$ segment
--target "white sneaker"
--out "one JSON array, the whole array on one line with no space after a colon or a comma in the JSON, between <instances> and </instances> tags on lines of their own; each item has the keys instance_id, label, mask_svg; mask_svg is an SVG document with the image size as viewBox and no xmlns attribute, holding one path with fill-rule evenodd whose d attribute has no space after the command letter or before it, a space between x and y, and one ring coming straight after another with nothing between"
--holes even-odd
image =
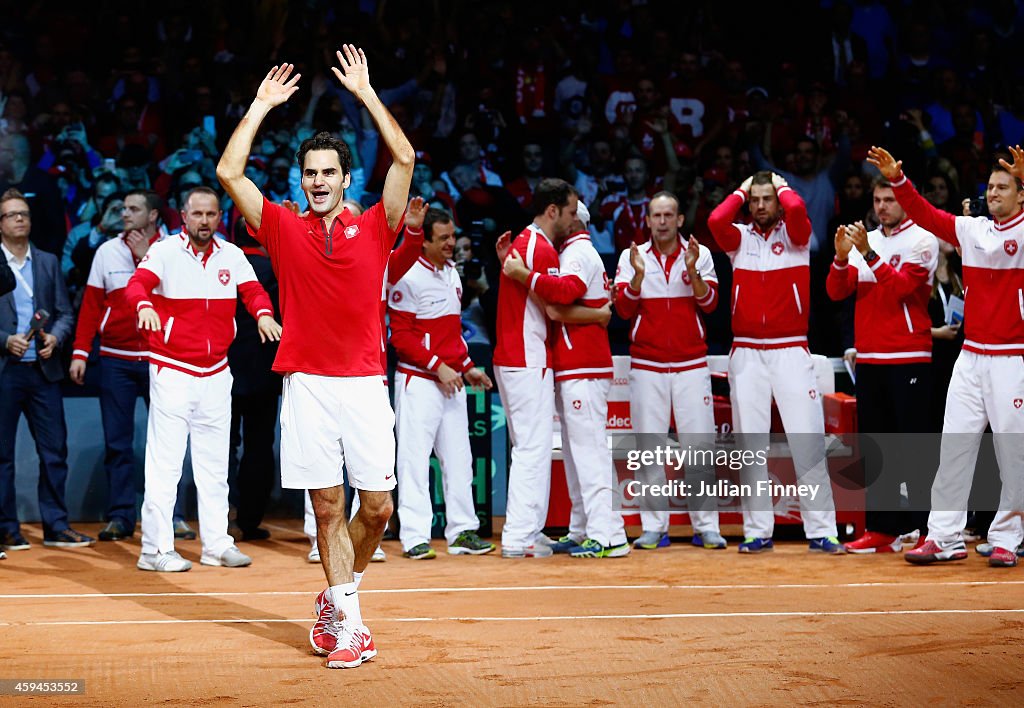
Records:
<instances>
[{"instance_id":1,"label":"white sneaker","mask_svg":"<svg viewBox=\"0 0 1024 708\"><path fill-rule=\"evenodd\" d=\"M371 562L385 562L387 559L386 555L381 546L378 546L371 556Z\"/></svg>"},{"instance_id":2,"label":"white sneaker","mask_svg":"<svg viewBox=\"0 0 1024 708\"><path fill-rule=\"evenodd\" d=\"M321 559L319 550L318 546L314 545L308 554L307 558L308 562L317 564L321 563Z\"/></svg>"},{"instance_id":3,"label":"white sneaker","mask_svg":"<svg viewBox=\"0 0 1024 708\"><path fill-rule=\"evenodd\" d=\"M175 550L167 553L148 554L144 553L141 554L137 563L137 568L146 571L169 572L182 572L190 570L193 567L191 562L183 558Z\"/></svg>"},{"instance_id":4,"label":"white sneaker","mask_svg":"<svg viewBox=\"0 0 1024 708\"><path fill-rule=\"evenodd\" d=\"M205 551L202 554L200 561L202 565L212 566L235 567L245 567L251 565L252 559L243 553L235 546L231 546L222 553L219 557Z\"/></svg>"}]
</instances>

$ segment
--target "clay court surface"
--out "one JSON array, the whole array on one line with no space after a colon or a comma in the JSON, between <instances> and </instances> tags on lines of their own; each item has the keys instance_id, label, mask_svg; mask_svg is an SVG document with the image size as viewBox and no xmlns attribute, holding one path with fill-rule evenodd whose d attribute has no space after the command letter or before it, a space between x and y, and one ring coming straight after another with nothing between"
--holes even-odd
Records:
<instances>
[{"instance_id":1,"label":"clay court surface","mask_svg":"<svg viewBox=\"0 0 1024 708\"><path fill-rule=\"evenodd\" d=\"M102 706L150 703L173 705L516 705L847 704L918 705L924 704L1019 705L1024 698L1020 669L1024 664L1024 575L1019 569L991 570L973 551L968 561L936 567L911 567L900 556L830 557L808 554L803 543L781 543L773 554L740 557L733 548L713 553L678 543L670 548L613 560L467 558L446 556L437 540L438 560L416 562L400 558L398 542L385 542L389 562L371 565L361 587L362 611L380 652L376 660L354 670L328 670L307 644L313 598L324 584L321 568L305 561L308 546L295 521L272 523L273 540L240 545L255 561L249 569L199 567L199 541L179 543L178 549L196 565L184 574L145 573L134 568L140 541L101 544L86 550L45 550L38 526L23 527L34 548L0 563L0 678L85 680L85 696L23 699L0 696L0 705L19 703ZM99 525L80 528L95 535Z\"/></svg>"}]
</instances>

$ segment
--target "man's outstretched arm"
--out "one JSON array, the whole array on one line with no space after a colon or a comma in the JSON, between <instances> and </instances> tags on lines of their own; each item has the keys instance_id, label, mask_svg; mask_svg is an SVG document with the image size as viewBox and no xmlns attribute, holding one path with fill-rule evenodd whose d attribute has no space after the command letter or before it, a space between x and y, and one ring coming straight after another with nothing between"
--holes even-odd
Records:
<instances>
[{"instance_id":1,"label":"man's outstretched arm","mask_svg":"<svg viewBox=\"0 0 1024 708\"><path fill-rule=\"evenodd\" d=\"M355 96L367 109L392 157L393 163L387 174L382 194L382 202L389 226L393 231L397 228L405 211L413 172L415 153L406 136L370 85L366 58L363 50L351 45L343 45L342 50L336 52L341 68L332 67L333 72L343 86Z\"/></svg>"},{"instance_id":2,"label":"man's outstretched arm","mask_svg":"<svg viewBox=\"0 0 1024 708\"><path fill-rule=\"evenodd\" d=\"M290 63L272 68L258 88L257 95L246 114L241 120L231 137L217 166L216 173L219 181L235 203L254 232L258 232L262 221L263 196L256 185L245 174L245 168L253 142L263 120L272 108L285 102L297 89L297 83L302 74L289 78L294 68Z\"/></svg>"}]
</instances>

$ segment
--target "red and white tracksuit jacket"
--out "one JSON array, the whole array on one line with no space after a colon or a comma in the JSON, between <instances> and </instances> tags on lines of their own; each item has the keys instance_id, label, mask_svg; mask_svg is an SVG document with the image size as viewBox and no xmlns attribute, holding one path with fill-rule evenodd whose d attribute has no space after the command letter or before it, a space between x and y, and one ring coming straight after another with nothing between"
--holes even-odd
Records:
<instances>
[{"instance_id":1,"label":"red and white tracksuit jacket","mask_svg":"<svg viewBox=\"0 0 1024 708\"><path fill-rule=\"evenodd\" d=\"M834 300L844 300L856 291L855 342L858 363L873 364L930 363L932 340L928 304L938 260L938 243L934 236L908 218L894 228L888 237L879 228L867 234L869 246L877 255L868 263L856 248L851 250L847 261L833 261L826 283L828 294Z\"/></svg>"},{"instance_id":2,"label":"red and white tracksuit jacket","mask_svg":"<svg viewBox=\"0 0 1024 708\"><path fill-rule=\"evenodd\" d=\"M422 228L414 230L406 228L402 243L389 254L388 262L385 268L382 289L380 311L382 337L387 337L388 330L386 319L388 308L388 296L390 288L405 276L421 255L424 236ZM381 362L384 382L387 386L387 354L386 341L381 342Z\"/></svg>"},{"instance_id":3,"label":"red and white tracksuit jacket","mask_svg":"<svg viewBox=\"0 0 1024 708\"><path fill-rule=\"evenodd\" d=\"M127 300L136 312L143 306L152 306L161 318L163 332L149 333L150 362L158 366L165 366L199 377L212 375L227 368L227 350L236 333L235 323L236 299L241 296L248 312L255 318L274 314L269 297L257 280L251 265L238 247L215 235L207 252L196 254L185 231L153 245L128 283L126 290Z\"/></svg>"},{"instance_id":4,"label":"red and white tracksuit jacket","mask_svg":"<svg viewBox=\"0 0 1024 708\"><path fill-rule=\"evenodd\" d=\"M809 245L811 226L803 200L788 185L776 190L785 215L765 234L756 225L732 223L748 197L742 190L736 190L712 211L707 224L717 241L730 258L733 266L732 321L735 348L773 349L807 345L809 303L810 257Z\"/></svg>"},{"instance_id":5,"label":"red and white tracksuit jacket","mask_svg":"<svg viewBox=\"0 0 1024 708\"><path fill-rule=\"evenodd\" d=\"M497 343L493 360L495 366L522 368L550 368L551 360L548 338L548 321L544 312L529 296L529 289L502 273L500 277L499 297L497 319ZM551 241L536 224L531 224L512 242L511 249L519 253L528 268L538 273L556 276L559 272L558 255Z\"/></svg>"},{"instance_id":6,"label":"red and white tracksuit jacket","mask_svg":"<svg viewBox=\"0 0 1024 708\"><path fill-rule=\"evenodd\" d=\"M462 336L461 319L462 282L454 263L449 261L439 270L423 255L418 261L390 290L389 303L391 323L391 342L399 355L398 372L407 375L436 379L438 369L443 363L459 372L465 372L474 366L468 354L468 347Z\"/></svg>"},{"instance_id":7,"label":"red and white tracksuit jacket","mask_svg":"<svg viewBox=\"0 0 1024 708\"><path fill-rule=\"evenodd\" d=\"M1024 355L1024 212L1019 212L1002 223L985 217L955 216L933 208L916 190L904 175L892 184L897 200L910 218L927 231L961 249L965 292L964 329L965 333L964 350L983 355Z\"/></svg>"},{"instance_id":8,"label":"red and white tracksuit jacket","mask_svg":"<svg viewBox=\"0 0 1024 708\"><path fill-rule=\"evenodd\" d=\"M138 263L122 234L101 244L96 251L81 304L75 336L72 359L87 360L96 332L100 333L100 355L134 361L143 361L149 359L148 340L138 329L136 311L126 298L126 285L135 272ZM151 245L164 238L164 234L158 231L152 240Z\"/></svg>"},{"instance_id":9,"label":"red and white tracksuit jacket","mask_svg":"<svg viewBox=\"0 0 1024 708\"><path fill-rule=\"evenodd\" d=\"M530 288L547 303L566 305L575 303L592 308L601 308L609 301L609 283L603 262L593 246L587 231L570 235L560 248L559 264L560 272L557 276L534 272L528 282ZM553 322L552 327L552 357L556 381L575 379L611 379L614 372L606 327L596 323L576 324Z\"/></svg>"},{"instance_id":10,"label":"red and white tracksuit jacket","mask_svg":"<svg viewBox=\"0 0 1024 708\"><path fill-rule=\"evenodd\" d=\"M622 318L631 320L631 368L666 373L685 371L706 366L707 347L701 313L714 311L718 300L718 282L710 250L701 245L696 268L710 289L700 300L696 298L686 269L684 253L685 243L680 237L679 247L674 254L664 256L650 240L638 248L645 261L645 276L639 293L628 286L635 272L630 260L630 253L627 249L620 256L615 279L616 294L615 309Z\"/></svg>"}]
</instances>

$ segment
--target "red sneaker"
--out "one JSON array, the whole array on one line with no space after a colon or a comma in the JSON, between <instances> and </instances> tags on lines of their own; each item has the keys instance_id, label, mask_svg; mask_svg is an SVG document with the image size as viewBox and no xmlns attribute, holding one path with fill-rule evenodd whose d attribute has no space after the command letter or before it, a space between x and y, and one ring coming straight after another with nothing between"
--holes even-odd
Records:
<instances>
[{"instance_id":1,"label":"red sneaker","mask_svg":"<svg viewBox=\"0 0 1024 708\"><path fill-rule=\"evenodd\" d=\"M360 666L363 662L371 660L378 654L367 626L356 626L354 627L345 627L342 633L338 638L337 648L328 657L327 668L354 668Z\"/></svg>"},{"instance_id":2,"label":"red sneaker","mask_svg":"<svg viewBox=\"0 0 1024 708\"><path fill-rule=\"evenodd\" d=\"M857 554L882 553L892 553L902 551L903 545L900 537L871 531L867 531L859 538L843 545L847 552Z\"/></svg>"},{"instance_id":3,"label":"red sneaker","mask_svg":"<svg viewBox=\"0 0 1024 708\"><path fill-rule=\"evenodd\" d=\"M912 550L916 550L922 547L927 541L926 534L922 533L919 536Z\"/></svg>"},{"instance_id":4,"label":"red sneaker","mask_svg":"<svg viewBox=\"0 0 1024 708\"><path fill-rule=\"evenodd\" d=\"M309 639L314 652L325 657L335 650L339 636L342 632L341 621L336 615L335 607L329 597L329 589L323 591L316 597L315 612L318 618L310 631Z\"/></svg>"},{"instance_id":5,"label":"red sneaker","mask_svg":"<svg viewBox=\"0 0 1024 708\"><path fill-rule=\"evenodd\" d=\"M991 567L1013 567L1017 565L1017 557L1015 552L1001 547L995 547L990 556L988 562Z\"/></svg>"},{"instance_id":6,"label":"red sneaker","mask_svg":"<svg viewBox=\"0 0 1024 708\"><path fill-rule=\"evenodd\" d=\"M905 561L916 564L928 564L945 561L960 560L967 558L966 546L963 541L956 541L944 543L929 539L922 546L904 554Z\"/></svg>"}]
</instances>

